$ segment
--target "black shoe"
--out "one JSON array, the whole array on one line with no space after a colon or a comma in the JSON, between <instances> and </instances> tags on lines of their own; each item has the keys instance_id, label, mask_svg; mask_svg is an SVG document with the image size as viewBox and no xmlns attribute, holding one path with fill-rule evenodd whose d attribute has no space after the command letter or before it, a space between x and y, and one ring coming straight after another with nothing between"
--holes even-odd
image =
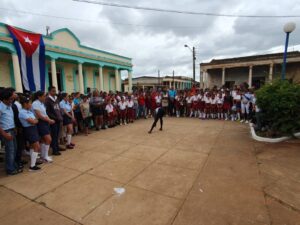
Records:
<instances>
[{"instance_id":1,"label":"black shoe","mask_svg":"<svg viewBox=\"0 0 300 225\"><path fill-rule=\"evenodd\" d=\"M23 164L19 164L18 167L18 169L23 169L24 168Z\"/></svg>"},{"instance_id":2,"label":"black shoe","mask_svg":"<svg viewBox=\"0 0 300 225\"><path fill-rule=\"evenodd\" d=\"M26 165L28 162L29 161L23 160L21 161L22 165Z\"/></svg>"},{"instance_id":3,"label":"black shoe","mask_svg":"<svg viewBox=\"0 0 300 225\"><path fill-rule=\"evenodd\" d=\"M35 165L34 167L30 167L29 170L30 172L31 170L31 172L40 170L41 168Z\"/></svg>"},{"instance_id":4,"label":"black shoe","mask_svg":"<svg viewBox=\"0 0 300 225\"><path fill-rule=\"evenodd\" d=\"M44 163L43 162L39 160L37 162L36 160L36 165L40 165Z\"/></svg>"},{"instance_id":5,"label":"black shoe","mask_svg":"<svg viewBox=\"0 0 300 225\"><path fill-rule=\"evenodd\" d=\"M62 154L59 152L54 152L53 151L52 155L58 156Z\"/></svg>"},{"instance_id":6,"label":"black shoe","mask_svg":"<svg viewBox=\"0 0 300 225\"><path fill-rule=\"evenodd\" d=\"M148 131L149 134L151 134L151 131Z\"/></svg>"},{"instance_id":7,"label":"black shoe","mask_svg":"<svg viewBox=\"0 0 300 225\"><path fill-rule=\"evenodd\" d=\"M18 171L16 170L8 172L7 171L7 175L14 176L12 175L17 175L18 173Z\"/></svg>"},{"instance_id":8,"label":"black shoe","mask_svg":"<svg viewBox=\"0 0 300 225\"><path fill-rule=\"evenodd\" d=\"M162 131L162 128L161 128L158 130Z\"/></svg>"}]
</instances>

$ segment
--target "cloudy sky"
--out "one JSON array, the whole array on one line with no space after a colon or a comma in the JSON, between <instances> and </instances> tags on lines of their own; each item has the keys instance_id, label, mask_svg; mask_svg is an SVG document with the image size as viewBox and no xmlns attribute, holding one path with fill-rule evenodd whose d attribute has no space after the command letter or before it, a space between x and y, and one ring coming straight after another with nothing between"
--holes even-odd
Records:
<instances>
[{"instance_id":1,"label":"cloudy sky","mask_svg":"<svg viewBox=\"0 0 300 225\"><path fill-rule=\"evenodd\" d=\"M81 39L82 44L133 58L134 69L133 73L134 77L146 75L156 76L158 69L162 75L171 74L174 69L176 75L192 76L192 52L183 45L196 46L197 64L208 61L214 58L220 58L277 52L283 51L285 35L282 30L285 23L291 21L295 22L299 26L292 34L290 40L290 50L300 50L300 18L259 19L255 18L231 18L190 15L145 11L89 4L70 0L53 0L49 1L35 0L0 0L0 21L41 33L45 33L45 26L50 26L51 31L65 27L70 29ZM280 1L268 0L254 0L250 1L234 0L163 0L140 1L132 0L117 0L113 1L103 0L104 1L131 5L188 11L230 14L265 15L300 15L300 7L299 0ZM199 77L199 65L195 71Z\"/></svg>"}]
</instances>

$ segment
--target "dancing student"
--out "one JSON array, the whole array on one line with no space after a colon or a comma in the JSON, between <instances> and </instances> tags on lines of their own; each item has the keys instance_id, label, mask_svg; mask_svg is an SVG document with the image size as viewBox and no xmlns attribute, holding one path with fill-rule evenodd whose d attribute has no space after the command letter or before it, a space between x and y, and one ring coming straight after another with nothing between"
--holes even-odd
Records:
<instances>
[{"instance_id":1,"label":"dancing student","mask_svg":"<svg viewBox=\"0 0 300 225\"><path fill-rule=\"evenodd\" d=\"M150 134L151 134L153 129L155 129L153 128L157 126L156 125L159 119L160 121L160 129L158 130L162 131L163 129L163 120L164 112L163 107L159 106L155 109L155 114L154 121L150 130L150 131L147 132Z\"/></svg>"},{"instance_id":2,"label":"dancing student","mask_svg":"<svg viewBox=\"0 0 300 225\"><path fill-rule=\"evenodd\" d=\"M71 103L69 101L69 97L67 93L63 93L61 102L59 104L61 109L63 113L63 126L65 126L67 130L67 141L66 148L69 149L73 149L75 146L76 145L71 142L72 138L73 128L73 123L75 120L74 115L73 117L73 112Z\"/></svg>"},{"instance_id":3,"label":"dancing student","mask_svg":"<svg viewBox=\"0 0 300 225\"><path fill-rule=\"evenodd\" d=\"M20 102L22 106L22 108L19 112L19 119L22 125L24 134L25 140L29 142L30 146L30 164L29 171L37 171L41 169L41 168L37 166L37 162L38 154L40 150L40 143L39 145L40 138L38 130L37 125L39 121L36 118L34 114L31 110L32 105L29 97L21 97Z\"/></svg>"},{"instance_id":4,"label":"dancing student","mask_svg":"<svg viewBox=\"0 0 300 225\"><path fill-rule=\"evenodd\" d=\"M198 103L199 115L199 119L205 119L204 112L205 106L204 95L203 90L200 90L200 92L198 96Z\"/></svg>"},{"instance_id":5,"label":"dancing student","mask_svg":"<svg viewBox=\"0 0 300 225\"><path fill-rule=\"evenodd\" d=\"M103 127L103 118L104 114L103 105L103 98L100 96L98 91L96 90L94 90L92 96L90 100L91 111L93 119L93 121L95 128L97 131L100 130L101 127Z\"/></svg>"},{"instance_id":6,"label":"dancing student","mask_svg":"<svg viewBox=\"0 0 300 225\"><path fill-rule=\"evenodd\" d=\"M235 112L236 112L235 116L233 120L237 120L240 121L241 117L240 119L241 107L241 94L239 88L238 90L237 88L236 93L233 98L233 102L234 104L232 105L236 106L233 108L235 108Z\"/></svg>"},{"instance_id":7,"label":"dancing student","mask_svg":"<svg viewBox=\"0 0 300 225\"><path fill-rule=\"evenodd\" d=\"M52 141L52 138L50 134L50 125L54 124L55 122L56 121L49 118L47 113L46 112L46 108L44 104L46 97L45 93L43 91L39 91L35 93L35 100L32 104L32 108L35 114L35 116L38 120L38 122L37 126L39 135L41 138L40 142L42 143L40 144L41 150L41 158L42 158L44 162L51 162L53 161L51 157L49 157L49 148Z\"/></svg>"}]
</instances>

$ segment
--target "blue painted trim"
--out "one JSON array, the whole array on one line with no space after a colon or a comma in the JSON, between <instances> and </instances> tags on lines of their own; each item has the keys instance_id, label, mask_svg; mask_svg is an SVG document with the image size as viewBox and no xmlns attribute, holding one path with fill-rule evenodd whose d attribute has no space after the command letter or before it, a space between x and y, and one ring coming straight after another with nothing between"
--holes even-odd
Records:
<instances>
[{"instance_id":1,"label":"blue painted trim","mask_svg":"<svg viewBox=\"0 0 300 225\"><path fill-rule=\"evenodd\" d=\"M15 88L15 84L14 73L12 60L9 60L8 64L9 68L10 75L11 85L14 89Z\"/></svg>"},{"instance_id":2,"label":"blue painted trim","mask_svg":"<svg viewBox=\"0 0 300 225\"><path fill-rule=\"evenodd\" d=\"M100 80L99 73L98 75L97 70L94 70L93 73L93 88L96 89L97 87L96 82L98 76Z\"/></svg>"}]
</instances>

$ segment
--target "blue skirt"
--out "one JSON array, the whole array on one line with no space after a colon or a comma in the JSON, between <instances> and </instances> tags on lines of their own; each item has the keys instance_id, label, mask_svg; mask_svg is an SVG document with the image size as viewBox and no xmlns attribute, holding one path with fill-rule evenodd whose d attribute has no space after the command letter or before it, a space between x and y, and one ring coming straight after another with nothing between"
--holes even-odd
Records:
<instances>
[{"instance_id":1,"label":"blue skirt","mask_svg":"<svg viewBox=\"0 0 300 225\"><path fill-rule=\"evenodd\" d=\"M63 125L65 126L73 123L72 119L68 116L67 115L63 115Z\"/></svg>"},{"instance_id":2,"label":"blue skirt","mask_svg":"<svg viewBox=\"0 0 300 225\"><path fill-rule=\"evenodd\" d=\"M48 122L41 120L40 119L37 125L38 132L41 137L45 136L50 134L50 127Z\"/></svg>"},{"instance_id":3,"label":"blue skirt","mask_svg":"<svg viewBox=\"0 0 300 225\"><path fill-rule=\"evenodd\" d=\"M23 128L24 134L26 141L27 141L31 144L32 144L39 141L40 139L40 138L37 126L32 126L28 127L25 127Z\"/></svg>"}]
</instances>

